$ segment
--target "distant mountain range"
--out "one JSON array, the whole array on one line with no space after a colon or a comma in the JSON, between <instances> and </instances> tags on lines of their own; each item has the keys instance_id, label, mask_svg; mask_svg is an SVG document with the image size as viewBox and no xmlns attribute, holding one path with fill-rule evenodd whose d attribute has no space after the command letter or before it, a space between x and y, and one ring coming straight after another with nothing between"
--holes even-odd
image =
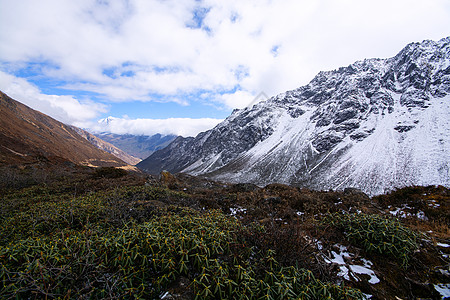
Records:
<instances>
[{"instance_id":1,"label":"distant mountain range","mask_svg":"<svg viewBox=\"0 0 450 300\"><path fill-rule=\"evenodd\" d=\"M145 135L138 135L124 134L124 135L109 133L97 133L96 136L101 139L113 145L131 155L139 159L139 161L146 158L156 151L165 147L177 137L173 135L165 135L157 134L149 136Z\"/></svg>"},{"instance_id":2,"label":"distant mountain range","mask_svg":"<svg viewBox=\"0 0 450 300\"><path fill-rule=\"evenodd\" d=\"M81 165L90 166L105 166L124 167L128 165L125 162L113 155L97 148L89 142L86 138L82 137L74 127L66 125L15 100L0 91L0 165L7 165L29 163L45 160L50 161L66 161Z\"/></svg>"},{"instance_id":3,"label":"distant mountain range","mask_svg":"<svg viewBox=\"0 0 450 300\"><path fill-rule=\"evenodd\" d=\"M165 148L157 151L136 166L149 173L156 174L163 170L199 175L218 180L237 182L249 182L261 185L278 182L323 190L356 187L371 195L382 193L386 190L409 185L450 185L450 36L437 42L428 40L421 43L410 43L394 57L386 59L367 59L333 71L321 72L307 85L281 94L248 108L234 111L228 118L211 130L201 133L194 138L177 138Z\"/></svg>"},{"instance_id":4,"label":"distant mountain range","mask_svg":"<svg viewBox=\"0 0 450 300\"><path fill-rule=\"evenodd\" d=\"M135 157L129 154L110 143L105 141L94 135L84 130L74 126L71 126L76 132L90 142L94 146L115 156L130 165L135 165L141 161L141 159Z\"/></svg>"}]
</instances>

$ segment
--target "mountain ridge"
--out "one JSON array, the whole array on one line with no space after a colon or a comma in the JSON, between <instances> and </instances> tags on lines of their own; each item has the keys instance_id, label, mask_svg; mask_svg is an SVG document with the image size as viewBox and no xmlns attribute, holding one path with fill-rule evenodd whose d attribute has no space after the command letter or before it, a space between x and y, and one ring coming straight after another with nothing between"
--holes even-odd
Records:
<instances>
[{"instance_id":1,"label":"mountain ridge","mask_svg":"<svg viewBox=\"0 0 450 300\"><path fill-rule=\"evenodd\" d=\"M149 135L116 134L107 132L103 132L101 133L94 133L95 136L109 143L131 155L141 160L146 158L156 151L165 147L177 137L173 135L163 135L159 134Z\"/></svg>"},{"instance_id":2,"label":"mountain ridge","mask_svg":"<svg viewBox=\"0 0 450 300\"><path fill-rule=\"evenodd\" d=\"M76 132L91 143L92 145L117 157L125 162L130 165L135 165L142 160L131 155L119 148L108 142L103 140L95 135L87 131L82 129L75 126L71 126Z\"/></svg>"},{"instance_id":3,"label":"mountain ridge","mask_svg":"<svg viewBox=\"0 0 450 300\"><path fill-rule=\"evenodd\" d=\"M418 184L435 184L450 185L449 172L450 154L448 148L450 126L447 120L450 110L450 36L437 42L427 41L409 44L394 57L385 59L366 59L335 70L319 72L308 84L297 89L283 93L244 109L235 111L224 121L211 130L201 133L192 139L177 139L164 149L156 152L137 166L150 173L157 173L165 169L172 172L183 172L231 182L244 181L263 185L274 182L278 182L318 189L337 189L352 186L374 195L396 187Z\"/></svg>"},{"instance_id":4,"label":"mountain ridge","mask_svg":"<svg viewBox=\"0 0 450 300\"><path fill-rule=\"evenodd\" d=\"M124 167L128 165L126 163L113 155L95 147L80 135L70 126L62 123L11 98L2 92L0 92L0 165L19 164L39 161L42 160L63 160L82 165L89 166L101 166Z\"/></svg>"}]
</instances>

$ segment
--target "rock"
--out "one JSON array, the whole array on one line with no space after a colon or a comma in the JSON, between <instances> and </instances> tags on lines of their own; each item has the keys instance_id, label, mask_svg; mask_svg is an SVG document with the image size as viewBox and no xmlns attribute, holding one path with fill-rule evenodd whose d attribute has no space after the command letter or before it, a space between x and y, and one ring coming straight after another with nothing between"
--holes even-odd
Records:
<instances>
[{"instance_id":1,"label":"rock","mask_svg":"<svg viewBox=\"0 0 450 300\"><path fill-rule=\"evenodd\" d=\"M342 137L333 132L329 132L321 136L317 137L312 143L312 144L318 152L322 152L327 151L331 149L342 140Z\"/></svg>"},{"instance_id":2,"label":"rock","mask_svg":"<svg viewBox=\"0 0 450 300\"><path fill-rule=\"evenodd\" d=\"M401 125L394 127L395 130L401 133L406 132L414 128L415 128L415 126Z\"/></svg>"},{"instance_id":3,"label":"rock","mask_svg":"<svg viewBox=\"0 0 450 300\"><path fill-rule=\"evenodd\" d=\"M164 171L161 172L159 178L161 184L164 185L165 185L171 188L177 188L180 183L174 175L173 175L169 172L164 170Z\"/></svg>"}]
</instances>

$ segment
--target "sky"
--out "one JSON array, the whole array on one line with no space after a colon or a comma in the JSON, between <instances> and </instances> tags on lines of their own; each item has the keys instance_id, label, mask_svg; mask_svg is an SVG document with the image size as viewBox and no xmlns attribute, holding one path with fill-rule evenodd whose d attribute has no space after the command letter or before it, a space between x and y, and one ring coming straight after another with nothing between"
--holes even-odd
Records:
<instances>
[{"instance_id":1,"label":"sky","mask_svg":"<svg viewBox=\"0 0 450 300\"><path fill-rule=\"evenodd\" d=\"M259 95L271 96L306 85L320 71L332 70L366 58L387 58L395 55L410 42L420 42L427 39L436 40L450 36L450 0L257 0L65 0L0 0L0 89L11 97L60 121L96 132L106 132L150 135L156 133L192 136L213 127L229 115L233 109L240 109L252 104Z\"/></svg>"}]
</instances>

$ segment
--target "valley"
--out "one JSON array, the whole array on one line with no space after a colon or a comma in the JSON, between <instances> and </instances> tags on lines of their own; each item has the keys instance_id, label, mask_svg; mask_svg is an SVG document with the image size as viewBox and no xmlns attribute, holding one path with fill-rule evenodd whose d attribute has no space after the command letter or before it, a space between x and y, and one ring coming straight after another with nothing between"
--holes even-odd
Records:
<instances>
[{"instance_id":1,"label":"valley","mask_svg":"<svg viewBox=\"0 0 450 300\"><path fill-rule=\"evenodd\" d=\"M106 132L93 134L81 128L67 125L0 93L0 299L403 299L448 299L450 295L450 145L450 41L448 37L440 40L409 44L394 57L385 59L366 59L338 69L317 74L309 84L233 112L218 125L193 137L169 135L120 135Z\"/></svg>"}]
</instances>

